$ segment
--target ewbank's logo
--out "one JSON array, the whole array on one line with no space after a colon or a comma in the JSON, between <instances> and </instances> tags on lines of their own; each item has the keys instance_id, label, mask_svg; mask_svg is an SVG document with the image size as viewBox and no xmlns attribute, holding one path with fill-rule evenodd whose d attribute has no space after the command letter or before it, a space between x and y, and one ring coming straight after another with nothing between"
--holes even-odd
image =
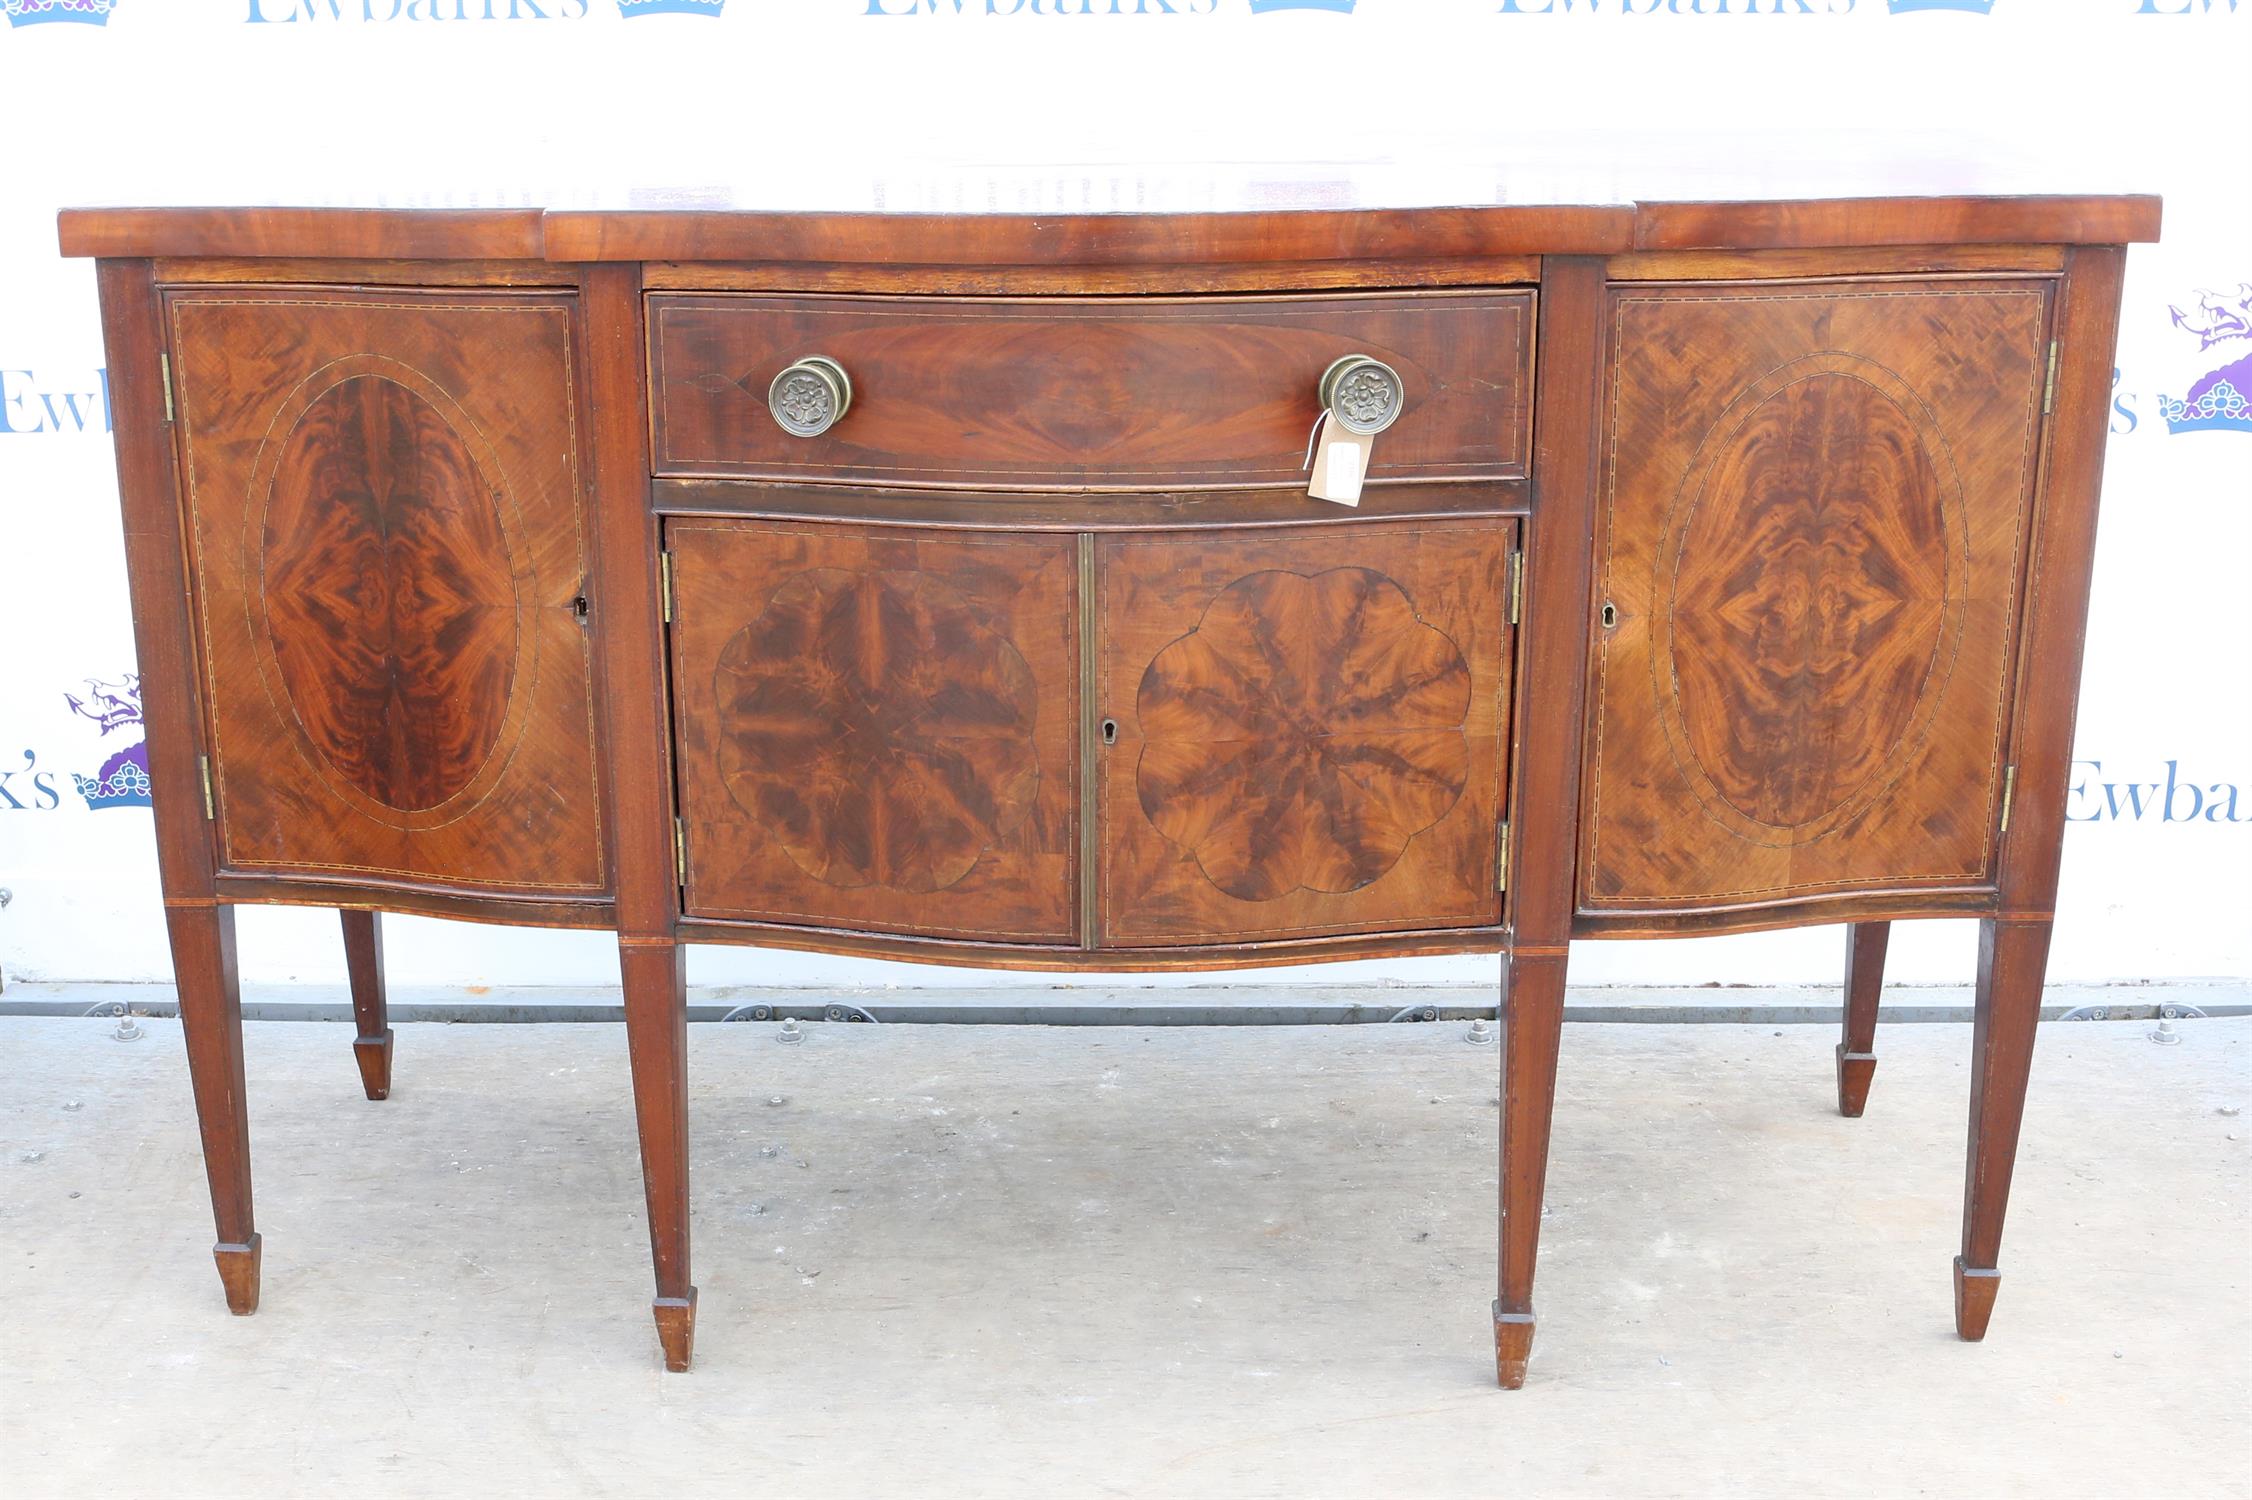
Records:
<instances>
[{"instance_id":1,"label":"ewbank's logo","mask_svg":"<svg viewBox=\"0 0 2252 1500\"><path fill-rule=\"evenodd\" d=\"M2066 822L2240 823L2252 820L2239 812L2244 786L2226 781L2201 784L2183 777L2179 760L2165 760L2163 779L2150 770L2151 780L2111 780L2102 760L2074 760L2074 780L2069 788Z\"/></svg>"},{"instance_id":2,"label":"ewbank's logo","mask_svg":"<svg viewBox=\"0 0 2252 1500\"><path fill-rule=\"evenodd\" d=\"M1499 15L1605 14L1624 16L1668 15L1677 16L1846 16L1855 13L1857 0L1500 0ZM1884 0L1885 13L1893 15L1943 11L1977 15L1990 15L1996 0Z\"/></svg>"},{"instance_id":3,"label":"ewbank's logo","mask_svg":"<svg viewBox=\"0 0 2252 1500\"><path fill-rule=\"evenodd\" d=\"M351 24L575 20L587 17L592 0L247 0L246 25L313 23L324 26Z\"/></svg>"},{"instance_id":4,"label":"ewbank's logo","mask_svg":"<svg viewBox=\"0 0 2252 1500\"><path fill-rule=\"evenodd\" d=\"M150 806L150 780L147 764L140 691L137 674L128 674L117 683L88 679L86 695L64 694L72 712L97 724L103 737L129 730L132 743L107 757L94 777L72 772L72 781L91 810Z\"/></svg>"},{"instance_id":5,"label":"ewbank's logo","mask_svg":"<svg viewBox=\"0 0 2252 1500\"><path fill-rule=\"evenodd\" d=\"M0 0L12 28L50 23L67 22L105 26L119 0Z\"/></svg>"},{"instance_id":6,"label":"ewbank's logo","mask_svg":"<svg viewBox=\"0 0 2252 1500\"><path fill-rule=\"evenodd\" d=\"M2252 283L2244 283L2231 294L2201 291L2198 304L2190 313L2177 306L2169 306L2173 326L2199 338L2200 363L2209 366L2207 373L2192 382L2180 400L2160 392L2159 409L2171 434L2202 431L2252 432L2252 410L2248 410L2248 398L2252 398Z\"/></svg>"},{"instance_id":7,"label":"ewbank's logo","mask_svg":"<svg viewBox=\"0 0 2252 1500\"><path fill-rule=\"evenodd\" d=\"M1352 14L1356 0L1250 0L1250 9L1254 15L1290 11L1316 11L1345 14Z\"/></svg>"},{"instance_id":8,"label":"ewbank's logo","mask_svg":"<svg viewBox=\"0 0 2252 1500\"><path fill-rule=\"evenodd\" d=\"M865 0L862 16L906 16L921 15L962 17L1061 16L1201 16L1215 13L1223 0ZM1255 8L1309 8L1312 0L1269 0L1263 5L1255 4ZM1314 8L1350 10L1350 5L1323 3Z\"/></svg>"},{"instance_id":9,"label":"ewbank's logo","mask_svg":"<svg viewBox=\"0 0 2252 1500\"><path fill-rule=\"evenodd\" d=\"M116 681L89 679L84 692L62 694L71 712L97 726L101 741L114 736L130 742L107 756L93 776L73 772L70 777L89 810L151 806L150 789L138 675L129 673ZM35 750L22 749L22 766L0 769L0 812L60 810L64 804L56 770L41 768Z\"/></svg>"},{"instance_id":10,"label":"ewbank's logo","mask_svg":"<svg viewBox=\"0 0 2252 1500\"><path fill-rule=\"evenodd\" d=\"M41 376L36 370L0 368L0 435L106 432L112 428L106 368L75 377Z\"/></svg>"},{"instance_id":11,"label":"ewbank's logo","mask_svg":"<svg viewBox=\"0 0 2252 1500\"><path fill-rule=\"evenodd\" d=\"M621 16L628 19L657 14L680 14L719 17L727 0L618 0L618 8Z\"/></svg>"}]
</instances>

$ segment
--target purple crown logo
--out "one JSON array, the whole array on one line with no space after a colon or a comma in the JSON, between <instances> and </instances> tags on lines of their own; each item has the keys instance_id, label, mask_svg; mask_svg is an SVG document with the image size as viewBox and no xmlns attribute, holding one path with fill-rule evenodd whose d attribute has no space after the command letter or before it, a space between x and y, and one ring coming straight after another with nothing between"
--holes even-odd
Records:
<instances>
[{"instance_id":1,"label":"purple crown logo","mask_svg":"<svg viewBox=\"0 0 2252 1500\"><path fill-rule=\"evenodd\" d=\"M1888 11L1892 14L1899 14L1929 11L1951 11L1983 15L1991 13L1994 0L1887 0Z\"/></svg>"},{"instance_id":2,"label":"purple crown logo","mask_svg":"<svg viewBox=\"0 0 2252 1500\"><path fill-rule=\"evenodd\" d=\"M618 0L618 8L622 17L630 19L648 15L663 14L701 15L716 18L721 15L726 0Z\"/></svg>"},{"instance_id":3,"label":"purple crown logo","mask_svg":"<svg viewBox=\"0 0 2252 1500\"><path fill-rule=\"evenodd\" d=\"M71 22L100 26L105 25L119 0L0 0L11 26L16 27L59 22Z\"/></svg>"},{"instance_id":4,"label":"purple crown logo","mask_svg":"<svg viewBox=\"0 0 2252 1500\"><path fill-rule=\"evenodd\" d=\"M73 781L90 810L151 806L145 742L137 739L135 743L107 758L94 778L72 772ZM143 725L141 697L137 674L129 674L115 683L89 679L87 696L64 694L74 712L96 723L105 737L114 732Z\"/></svg>"},{"instance_id":5,"label":"purple crown logo","mask_svg":"<svg viewBox=\"0 0 2252 1500\"><path fill-rule=\"evenodd\" d=\"M2243 283L2231 294L2202 291L2194 314L2169 306L2173 325L2200 338L2200 353L2216 363L2208 373L2192 383L2181 400L2160 393L2158 406L2171 434L2198 431L2252 432L2252 325L2252 283Z\"/></svg>"}]
</instances>

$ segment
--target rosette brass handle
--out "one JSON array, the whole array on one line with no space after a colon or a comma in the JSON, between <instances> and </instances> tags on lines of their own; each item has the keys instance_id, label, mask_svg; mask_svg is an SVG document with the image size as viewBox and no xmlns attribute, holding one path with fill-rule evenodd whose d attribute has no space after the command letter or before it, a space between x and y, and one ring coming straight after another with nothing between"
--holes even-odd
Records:
<instances>
[{"instance_id":1,"label":"rosette brass handle","mask_svg":"<svg viewBox=\"0 0 2252 1500\"><path fill-rule=\"evenodd\" d=\"M1394 424L1404 408L1404 387L1398 372L1384 362L1365 355L1348 355L1333 362L1322 375L1319 390L1321 404L1339 426L1355 434L1374 435Z\"/></svg>"},{"instance_id":2,"label":"rosette brass handle","mask_svg":"<svg viewBox=\"0 0 2252 1500\"><path fill-rule=\"evenodd\" d=\"M845 415L852 399L851 381L840 363L823 355L806 355L783 369L774 379L769 388L769 408L774 420L787 432L798 437L815 437L825 432Z\"/></svg>"}]
</instances>

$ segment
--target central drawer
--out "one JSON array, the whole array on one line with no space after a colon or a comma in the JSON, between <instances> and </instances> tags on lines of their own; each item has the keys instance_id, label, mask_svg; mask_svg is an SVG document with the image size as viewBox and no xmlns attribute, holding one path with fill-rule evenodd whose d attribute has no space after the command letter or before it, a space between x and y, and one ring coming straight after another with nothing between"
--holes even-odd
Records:
<instances>
[{"instance_id":1,"label":"central drawer","mask_svg":"<svg viewBox=\"0 0 2252 1500\"><path fill-rule=\"evenodd\" d=\"M745 477L973 488L1122 488L1301 485L1324 371L1344 355L1373 356L1397 370L1404 398L1397 421L1374 442L1370 481L1520 479L1527 470L1534 293L1520 290L1329 295L1007 299L654 292L648 299L653 469L661 477ZM851 385L843 417L815 437L793 435L768 408L775 377L811 355L833 361Z\"/></svg>"}]
</instances>

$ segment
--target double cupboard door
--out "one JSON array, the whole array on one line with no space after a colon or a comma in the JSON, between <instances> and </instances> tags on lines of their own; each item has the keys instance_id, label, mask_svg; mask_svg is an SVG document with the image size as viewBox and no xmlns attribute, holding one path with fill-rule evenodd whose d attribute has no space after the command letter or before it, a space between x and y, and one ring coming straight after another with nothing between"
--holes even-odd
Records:
<instances>
[{"instance_id":1,"label":"double cupboard door","mask_svg":"<svg viewBox=\"0 0 2252 1500\"><path fill-rule=\"evenodd\" d=\"M968 531L830 521L682 517L665 523L673 605L670 642L684 909L691 918L1064 948L1157 948L1490 926L1498 923L1511 653L1509 594L1516 521L1494 517L1112 532Z\"/></svg>"}]
</instances>

